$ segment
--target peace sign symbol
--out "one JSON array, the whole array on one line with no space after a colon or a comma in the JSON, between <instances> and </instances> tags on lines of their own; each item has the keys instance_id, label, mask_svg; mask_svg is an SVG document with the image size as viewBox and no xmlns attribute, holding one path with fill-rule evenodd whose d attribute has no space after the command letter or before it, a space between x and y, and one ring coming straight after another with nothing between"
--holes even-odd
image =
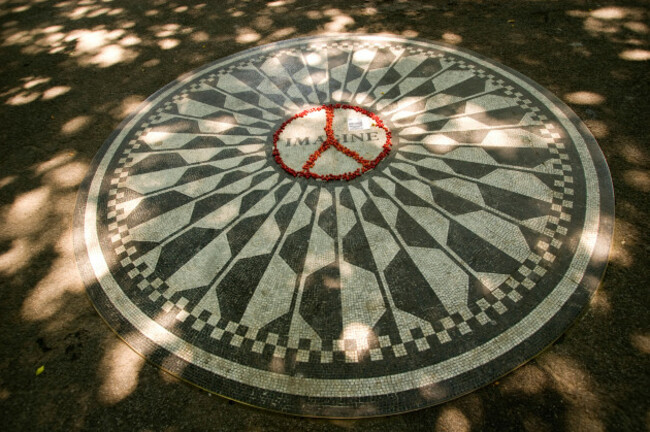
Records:
<instances>
[{"instance_id":1,"label":"peace sign symbol","mask_svg":"<svg viewBox=\"0 0 650 432\"><path fill-rule=\"evenodd\" d=\"M360 107L341 104L335 104L311 108L298 113L283 123L273 135L273 155L277 163L295 177L315 178L328 181L333 180L350 180L377 166L379 162L387 156L391 147L391 132L377 115Z\"/></svg>"}]
</instances>

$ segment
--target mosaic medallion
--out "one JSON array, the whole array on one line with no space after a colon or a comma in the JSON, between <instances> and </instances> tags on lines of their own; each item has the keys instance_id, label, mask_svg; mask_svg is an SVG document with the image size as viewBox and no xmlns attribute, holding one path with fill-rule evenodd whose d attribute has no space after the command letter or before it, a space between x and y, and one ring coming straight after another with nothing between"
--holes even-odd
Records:
<instances>
[{"instance_id":1,"label":"mosaic medallion","mask_svg":"<svg viewBox=\"0 0 650 432\"><path fill-rule=\"evenodd\" d=\"M612 231L613 193L608 168L596 143L582 123L564 104L524 76L473 53L430 42L401 38L346 35L289 40L241 52L186 75L153 95L110 137L100 151L80 193L75 222L78 260L91 299L108 324L137 351L164 369L211 392L263 408L306 416L361 417L403 412L437 404L487 384L536 355L564 332L587 304L605 269Z\"/></svg>"}]
</instances>

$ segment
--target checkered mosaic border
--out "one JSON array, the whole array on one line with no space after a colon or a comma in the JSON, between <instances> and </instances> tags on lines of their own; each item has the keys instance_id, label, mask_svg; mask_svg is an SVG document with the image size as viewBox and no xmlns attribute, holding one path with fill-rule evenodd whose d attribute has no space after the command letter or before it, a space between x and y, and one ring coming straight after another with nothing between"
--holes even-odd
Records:
<instances>
[{"instance_id":1,"label":"checkered mosaic border","mask_svg":"<svg viewBox=\"0 0 650 432\"><path fill-rule=\"evenodd\" d=\"M459 68L472 70L475 75L492 81L505 89L505 93L513 98L543 126L539 129L549 147L549 151L556 157L551 160L554 175L559 177L554 186L562 191L554 191L550 215L544 233L547 238L539 241L536 248L522 264L518 271L492 292L490 300L482 299L462 310L427 326L409 329L404 339L383 335L364 342L357 339L324 341L304 339L290 339L286 336L247 327L235 322L215 319L204 312L197 316L183 309L190 302L182 297L173 303L166 294L168 286L139 259L132 258L137 253L125 221L123 191L133 159L130 154L141 146L139 138L148 131L149 126L160 121L163 114L186 95L187 91L174 96L154 112L149 120L128 144L119 160L119 167L114 170L110 183L107 219L110 239L119 262L140 291L167 313L174 314L178 321L185 322L197 331L204 332L214 339L258 354L284 358L291 355L297 362L328 363L338 361L355 363L367 357L374 361L400 357L413 353L425 351L472 332L476 328L492 323L533 289L555 259L567 233L573 206L573 175L565 145L565 140L545 115L523 94L502 80L466 61L444 57L449 61L454 61ZM241 67L245 67L255 61L251 59L225 67L198 82L202 84ZM395 44L355 43L333 43L325 45L345 49L364 47L384 48ZM410 52L421 53L425 49L406 47ZM428 51L432 57L442 56L436 51ZM295 49L276 52L271 55L297 51ZM192 85L188 91L197 90L197 85ZM319 44L309 46L318 50Z\"/></svg>"}]
</instances>

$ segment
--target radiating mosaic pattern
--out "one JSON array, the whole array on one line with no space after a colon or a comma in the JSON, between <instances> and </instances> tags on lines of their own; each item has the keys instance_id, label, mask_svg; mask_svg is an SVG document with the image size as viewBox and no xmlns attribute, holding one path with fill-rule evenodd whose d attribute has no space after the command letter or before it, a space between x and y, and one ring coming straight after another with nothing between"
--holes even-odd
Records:
<instances>
[{"instance_id":1,"label":"radiating mosaic pattern","mask_svg":"<svg viewBox=\"0 0 650 432\"><path fill-rule=\"evenodd\" d=\"M527 360L560 335L584 307L604 272L611 233L613 197L607 166L593 138L566 106L520 75L470 53L426 42L388 37L322 37L295 40L259 47L209 65L153 95L105 144L81 191L76 220L80 267L88 282L89 294L104 318L137 350L166 369L210 391L265 408L301 415L355 417L402 412L443 402L487 383Z\"/></svg>"}]
</instances>

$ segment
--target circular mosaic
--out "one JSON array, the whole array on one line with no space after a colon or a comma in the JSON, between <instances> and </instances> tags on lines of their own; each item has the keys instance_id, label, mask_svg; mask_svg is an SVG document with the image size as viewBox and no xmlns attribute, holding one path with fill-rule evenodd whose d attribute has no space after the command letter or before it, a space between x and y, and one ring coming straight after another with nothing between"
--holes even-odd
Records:
<instances>
[{"instance_id":1,"label":"circular mosaic","mask_svg":"<svg viewBox=\"0 0 650 432\"><path fill-rule=\"evenodd\" d=\"M337 417L361 417L403 412L436 404L479 388L530 359L563 333L585 306L604 273L612 234L613 194L608 168L597 144L582 123L564 104L524 76L473 53L430 42L403 38L347 35L296 39L255 48L218 61L185 76L151 96L105 143L81 189L75 220L78 261L92 301L111 327L138 352L168 371L210 391L252 405L298 415Z\"/></svg>"}]
</instances>

